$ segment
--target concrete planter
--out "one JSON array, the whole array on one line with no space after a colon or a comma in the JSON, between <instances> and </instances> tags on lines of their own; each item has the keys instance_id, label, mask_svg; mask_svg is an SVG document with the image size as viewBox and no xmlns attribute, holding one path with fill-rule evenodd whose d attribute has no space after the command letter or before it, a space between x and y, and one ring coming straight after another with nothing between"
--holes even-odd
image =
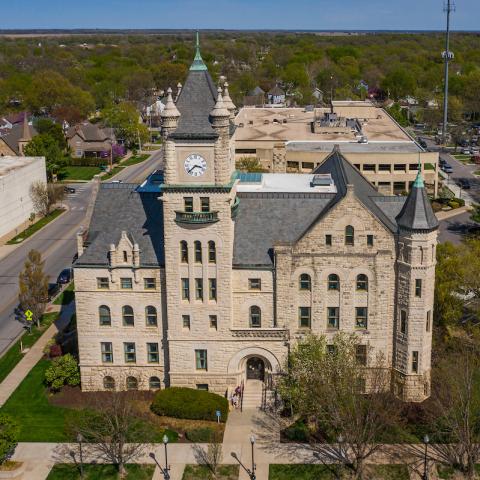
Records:
<instances>
[{"instance_id":1,"label":"concrete planter","mask_svg":"<svg viewBox=\"0 0 480 480\"><path fill-rule=\"evenodd\" d=\"M19 461L19 465L15 469L11 470L0 470L0 480L22 480L27 477L24 477L25 469L25 463Z\"/></svg>"}]
</instances>

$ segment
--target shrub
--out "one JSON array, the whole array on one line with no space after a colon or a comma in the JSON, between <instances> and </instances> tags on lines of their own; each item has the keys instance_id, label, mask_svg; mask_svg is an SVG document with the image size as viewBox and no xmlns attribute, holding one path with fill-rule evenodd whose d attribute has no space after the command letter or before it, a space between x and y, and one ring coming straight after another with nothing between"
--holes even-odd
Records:
<instances>
[{"instance_id":1,"label":"shrub","mask_svg":"<svg viewBox=\"0 0 480 480\"><path fill-rule=\"evenodd\" d=\"M171 387L157 392L151 406L151 410L158 415L178 418L198 420L216 420L216 412L218 409L221 413L221 422L227 421L229 405L227 399L219 395L206 391L192 389L180 387Z\"/></svg>"},{"instance_id":2,"label":"shrub","mask_svg":"<svg viewBox=\"0 0 480 480\"><path fill-rule=\"evenodd\" d=\"M458 202L451 200L453 201L450 201L448 205L453 209L456 209L460 207L460 204Z\"/></svg>"},{"instance_id":3,"label":"shrub","mask_svg":"<svg viewBox=\"0 0 480 480\"><path fill-rule=\"evenodd\" d=\"M210 443L215 437L215 430L209 427L204 427L202 428L198 428L190 429L185 432L187 439L192 442L199 443Z\"/></svg>"},{"instance_id":4,"label":"shrub","mask_svg":"<svg viewBox=\"0 0 480 480\"><path fill-rule=\"evenodd\" d=\"M45 373L45 379L48 386L53 390L59 391L64 385L76 386L80 384L80 373L76 359L71 354L67 354L53 360Z\"/></svg>"},{"instance_id":5,"label":"shrub","mask_svg":"<svg viewBox=\"0 0 480 480\"><path fill-rule=\"evenodd\" d=\"M461 198L456 197L452 200L454 201L460 205L461 207L465 206L465 200Z\"/></svg>"},{"instance_id":6,"label":"shrub","mask_svg":"<svg viewBox=\"0 0 480 480\"><path fill-rule=\"evenodd\" d=\"M20 430L19 426L14 419L10 416L6 414L0 414L0 464L2 464L11 457L18 441L18 437Z\"/></svg>"},{"instance_id":7,"label":"shrub","mask_svg":"<svg viewBox=\"0 0 480 480\"><path fill-rule=\"evenodd\" d=\"M305 424L303 420L298 420L284 430L284 434L287 439L291 441L300 442L308 442L310 437L310 432L307 425Z\"/></svg>"}]
</instances>

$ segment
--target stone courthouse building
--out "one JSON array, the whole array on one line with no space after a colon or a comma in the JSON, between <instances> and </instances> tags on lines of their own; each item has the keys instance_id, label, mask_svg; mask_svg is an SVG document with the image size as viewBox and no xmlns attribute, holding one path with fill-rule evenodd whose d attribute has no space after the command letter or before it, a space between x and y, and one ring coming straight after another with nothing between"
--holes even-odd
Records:
<instances>
[{"instance_id":1,"label":"stone courthouse building","mask_svg":"<svg viewBox=\"0 0 480 480\"><path fill-rule=\"evenodd\" d=\"M408 197L382 196L336 148L312 174L241 174L235 172L234 121L235 108L226 88L216 88L201 57L199 48L176 104L170 91L162 117L164 139L164 176L141 184L101 184L85 245L79 241L79 258L74 266L80 363L83 389L156 389L168 386L185 386L223 393L245 381L245 389L282 369L290 344L310 332L332 339L338 331L358 333L361 343L356 356L367 366L379 352L384 355L392 372L392 387L402 399L420 401L429 395L435 256L438 223L428 202L420 170Z\"/></svg>"}]
</instances>

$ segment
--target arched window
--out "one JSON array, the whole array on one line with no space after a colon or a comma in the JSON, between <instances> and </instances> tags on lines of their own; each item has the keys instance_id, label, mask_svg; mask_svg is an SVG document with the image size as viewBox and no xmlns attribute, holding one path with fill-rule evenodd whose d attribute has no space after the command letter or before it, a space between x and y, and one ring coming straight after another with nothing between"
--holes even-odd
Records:
<instances>
[{"instance_id":1,"label":"arched window","mask_svg":"<svg viewBox=\"0 0 480 480\"><path fill-rule=\"evenodd\" d=\"M105 305L101 305L99 308L99 322L101 326L110 326L111 324L111 316L110 309L109 307Z\"/></svg>"},{"instance_id":2,"label":"arched window","mask_svg":"<svg viewBox=\"0 0 480 480\"><path fill-rule=\"evenodd\" d=\"M159 378L155 376L151 376L149 380L149 388L152 390L159 390L161 387L161 383Z\"/></svg>"},{"instance_id":3,"label":"arched window","mask_svg":"<svg viewBox=\"0 0 480 480\"><path fill-rule=\"evenodd\" d=\"M261 326L261 311L260 307L256 306L251 306L250 309L250 328L260 328Z\"/></svg>"},{"instance_id":4,"label":"arched window","mask_svg":"<svg viewBox=\"0 0 480 480\"><path fill-rule=\"evenodd\" d=\"M132 307L127 305L122 307L122 315L123 325L126 326L134 326L134 314L133 309Z\"/></svg>"},{"instance_id":5,"label":"arched window","mask_svg":"<svg viewBox=\"0 0 480 480\"><path fill-rule=\"evenodd\" d=\"M348 245L354 245L354 227L350 225L349 225L345 227L345 244Z\"/></svg>"},{"instance_id":6,"label":"arched window","mask_svg":"<svg viewBox=\"0 0 480 480\"><path fill-rule=\"evenodd\" d=\"M363 274L359 274L357 277L356 284L356 289L362 291L368 291L368 279L367 275Z\"/></svg>"},{"instance_id":7,"label":"arched window","mask_svg":"<svg viewBox=\"0 0 480 480\"><path fill-rule=\"evenodd\" d=\"M208 244L208 257L209 263L216 263L216 246L214 241L209 241Z\"/></svg>"},{"instance_id":8,"label":"arched window","mask_svg":"<svg viewBox=\"0 0 480 480\"><path fill-rule=\"evenodd\" d=\"M115 390L115 381L113 377L109 376L105 376L103 380L103 385L105 390Z\"/></svg>"},{"instance_id":9,"label":"arched window","mask_svg":"<svg viewBox=\"0 0 480 480\"><path fill-rule=\"evenodd\" d=\"M157 309L153 306L148 306L145 308L146 322L147 326L156 326L157 324Z\"/></svg>"},{"instance_id":10,"label":"arched window","mask_svg":"<svg viewBox=\"0 0 480 480\"><path fill-rule=\"evenodd\" d=\"M337 274L330 274L328 277L328 290L340 290L340 282L339 278Z\"/></svg>"},{"instance_id":11,"label":"arched window","mask_svg":"<svg viewBox=\"0 0 480 480\"><path fill-rule=\"evenodd\" d=\"M194 244L194 259L196 263L202 263L202 249L201 242L199 241L195 241Z\"/></svg>"},{"instance_id":12,"label":"arched window","mask_svg":"<svg viewBox=\"0 0 480 480\"><path fill-rule=\"evenodd\" d=\"M305 274L301 274L299 278L299 290L304 291L310 291L311 289L311 279L310 275L303 273Z\"/></svg>"},{"instance_id":13,"label":"arched window","mask_svg":"<svg viewBox=\"0 0 480 480\"><path fill-rule=\"evenodd\" d=\"M180 244L180 252L181 262L184 263L188 263L188 245L186 241L181 241Z\"/></svg>"},{"instance_id":14,"label":"arched window","mask_svg":"<svg viewBox=\"0 0 480 480\"><path fill-rule=\"evenodd\" d=\"M126 380L126 386L127 390L137 390L138 388L138 382L137 378L132 376L128 376Z\"/></svg>"}]
</instances>

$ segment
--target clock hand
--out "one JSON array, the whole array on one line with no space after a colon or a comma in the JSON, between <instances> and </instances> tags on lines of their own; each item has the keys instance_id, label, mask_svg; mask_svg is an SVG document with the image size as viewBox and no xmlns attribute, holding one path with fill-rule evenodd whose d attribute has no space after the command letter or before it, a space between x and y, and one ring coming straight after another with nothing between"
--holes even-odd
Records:
<instances>
[{"instance_id":1,"label":"clock hand","mask_svg":"<svg viewBox=\"0 0 480 480\"><path fill-rule=\"evenodd\" d=\"M198 168L198 165L194 165L189 171L188 169L188 173L192 172L194 170L192 169Z\"/></svg>"}]
</instances>

